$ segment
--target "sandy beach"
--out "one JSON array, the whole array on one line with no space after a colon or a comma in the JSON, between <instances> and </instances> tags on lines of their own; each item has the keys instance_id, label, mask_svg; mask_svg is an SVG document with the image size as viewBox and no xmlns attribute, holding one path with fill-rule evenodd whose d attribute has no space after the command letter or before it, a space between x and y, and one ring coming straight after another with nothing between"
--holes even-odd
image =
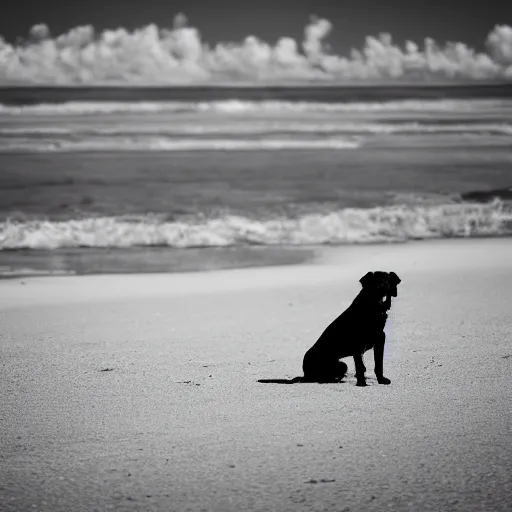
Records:
<instances>
[{"instance_id":1,"label":"sandy beach","mask_svg":"<svg viewBox=\"0 0 512 512\"><path fill-rule=\"evenodd\" d=\"M266 511L510 511L512 507L512 344L512 241L508 239L471 239L323 249L311 264L196 273L19 278L0 281L0 510L5 511ZM333 318L346 308L360 289L359 278L370 270L394 271L403 279L388 322L384 369L393 384L380 387L373 376L373 354L366 354L369 387L356 388L353 361L349 361L349 374L342 384L261 384L257 380L300 376L303 355Z\"/></svg>"}]
</instances>

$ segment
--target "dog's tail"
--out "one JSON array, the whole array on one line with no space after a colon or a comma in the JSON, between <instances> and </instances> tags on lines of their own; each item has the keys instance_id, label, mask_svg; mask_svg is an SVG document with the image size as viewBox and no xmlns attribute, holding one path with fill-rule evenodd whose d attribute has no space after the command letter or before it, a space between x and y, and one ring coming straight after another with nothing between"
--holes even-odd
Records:
<instances>
[{"instance_id":1,"label":"dog's tail","mask_svg":"<svg viewBox=\"0 0 512 512\"><path fill-rule=\"evenodd\" d=\"M287 384L292 384L306 382L303 376L299 376L292 379L262 379L258 380L258 382L262 383L266 383Z\"/></svg>"}]
</instances>

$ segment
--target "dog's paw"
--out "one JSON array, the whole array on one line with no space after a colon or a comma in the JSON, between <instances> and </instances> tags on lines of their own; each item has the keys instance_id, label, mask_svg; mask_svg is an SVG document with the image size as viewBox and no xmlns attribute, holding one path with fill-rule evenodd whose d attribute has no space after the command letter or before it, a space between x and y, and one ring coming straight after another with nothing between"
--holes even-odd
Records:
<instances>
[{"instance_id":1,"label":"dog's paw","mask_svg":"<svg viewBox=\"0 0 512 512\"><path fill-rule=\"evenodd\" d=\"M362 387L367 386L366 379L358 379L356 385Z\"/></svg>"},{"instance_id":2,"label":"dog's paw","mask_svg":"<svg viewBox=\"0 0 512 512\"><path fill-rule=\"evenodd\" d=\"M380 384L388 385L392 382L389 379L383 376L379 377L377 377L377 382Z\"/></svg>"}]
</instances>

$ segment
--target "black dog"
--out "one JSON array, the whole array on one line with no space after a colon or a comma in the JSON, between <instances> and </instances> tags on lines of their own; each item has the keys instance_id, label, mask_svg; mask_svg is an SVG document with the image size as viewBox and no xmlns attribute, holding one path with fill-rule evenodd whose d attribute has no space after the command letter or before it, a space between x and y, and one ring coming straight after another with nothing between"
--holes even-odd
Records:
<instances>
[{"instance_id":1,"label":"black dog","mask_svg":"<svg viewBox=\"0 0 512 512\"><path fill-rule=\"evenodd\" d=\"M379 384L390 384L390 380L383 376L383 359L385 339L384 327L387 319L387 312L391 306L391 297L397 297L397 286L402 280L393 272L384 272L378 271L368 273L359 280L363 288L348 308L327 327L315 344L306 352L303 362L304 377L301 382L337 382L344 377L348 369L347 365L339 359L352 356L355 362L357 386L366 386L365 369L362 355L373 347L375 363L375 374Z\"/></svg>"}]
</instances>

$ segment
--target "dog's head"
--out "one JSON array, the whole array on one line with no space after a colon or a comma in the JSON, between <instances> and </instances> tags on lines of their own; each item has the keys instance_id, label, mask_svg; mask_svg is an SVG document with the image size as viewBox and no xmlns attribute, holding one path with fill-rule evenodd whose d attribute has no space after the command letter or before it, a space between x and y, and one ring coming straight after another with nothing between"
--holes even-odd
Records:
<instances>
[{"instance_id":1,"label":"dog's head","mask_svg":"<svg viewBox=\"0 0 512 512\"><path fill-rule=\"evenodd\" d=\"M377 272L369 272L364 276L360 280L364 291L368 293L377 300L383 300L387 297L397 297L397 286L402 280L393 272L375 271Z\"/></svg>"}]
</instances>

